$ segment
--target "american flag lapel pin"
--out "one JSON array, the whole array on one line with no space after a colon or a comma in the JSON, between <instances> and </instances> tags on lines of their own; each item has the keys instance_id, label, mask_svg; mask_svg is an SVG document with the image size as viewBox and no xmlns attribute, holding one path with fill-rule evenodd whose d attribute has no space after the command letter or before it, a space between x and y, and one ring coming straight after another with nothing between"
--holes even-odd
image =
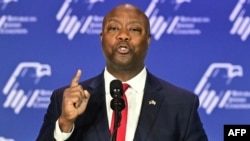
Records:
<instances>
[{"instance_id":1,"label":"american flag lapel pin","mask_svg":"<svg viewBox=\"0 0 250 141\"><path fill-rule=\"evenodd\" d=\"M149 105L156 105L156 101L154 100L150 100L149 103Z\"/></svg>"}]
</instances>

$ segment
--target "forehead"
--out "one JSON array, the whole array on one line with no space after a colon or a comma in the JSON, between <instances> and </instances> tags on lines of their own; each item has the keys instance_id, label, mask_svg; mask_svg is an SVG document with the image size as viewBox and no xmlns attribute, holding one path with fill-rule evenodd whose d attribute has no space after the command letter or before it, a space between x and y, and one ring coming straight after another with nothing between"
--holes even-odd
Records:
<instances>
[{"instance_id":1,"label":"forehead","mask_svg":"<svg viewBox=\"0 0 250 141\"><path fill-rule=\"evenodd\" d=\"M143 12L136 8L132 7L118 7L114 9L110 12L108 14L105 18L105 22L107 22L115 20L123 19L123 20L125 19L129 21L140 22L145 23L146 19L146 18Z\"/></svg>"}]
</instances>

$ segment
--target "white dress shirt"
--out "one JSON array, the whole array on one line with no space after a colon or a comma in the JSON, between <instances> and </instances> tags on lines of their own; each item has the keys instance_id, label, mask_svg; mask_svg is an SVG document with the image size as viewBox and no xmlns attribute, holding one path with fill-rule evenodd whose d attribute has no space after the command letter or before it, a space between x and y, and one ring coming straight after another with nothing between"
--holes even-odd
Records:
<instances>
[{"instance_id":1,"label":"white dress shirt","mask_svg":"<svg viewBox=\"0 0 250 141\"><path fill-rule=\"evenodd\" d=\"M127 125L126 130L126 137L125 141L133 141L134 135L136 130L139 117L140 113L143 96L145 83L146 79L146 69L144 68L140 73L133 78L125 82L121 82L124 83L126 83L130 85L130 87L126 90L125 94L127 99L128 105ZM109 128L111 125L112 113L113 111L110 106L110 102L112 99L111 95L110 94L110 82L116 78L113 76L105 69L104 74L105 83L106 99L106 104L107 112L109 123Z\"/></svg>"},{"instance_id":2,"label":"white dress shirt","mask_svg":"<svg viewBox=\"0 0 250 141\"><path fill-rule=\"evenodd\" d=\"M127 81L121 83L126 83L130 85L130 87L126 90L125 94L127 99L128 105L127 125L126 130L126 137L125 141L133 141L138 122L139 117L140 113L144 90L146 79L146 68L144 67L142 71L133 78ZM105 87L106 96L105 94L106 100L106 105L108 118L109 124L109 129L111 125L112 113L113 111L110 106L110 102L112 99L110 92L110 82L116 78L109 73L105 67L104 73ZM69 138L72 133L74 129L74 125L72 131L69 133L62 133L59 127L58 120L56 123L56 127L54 131L54 136L57 141L63 141Z\"/></svg>"}]
</instances>

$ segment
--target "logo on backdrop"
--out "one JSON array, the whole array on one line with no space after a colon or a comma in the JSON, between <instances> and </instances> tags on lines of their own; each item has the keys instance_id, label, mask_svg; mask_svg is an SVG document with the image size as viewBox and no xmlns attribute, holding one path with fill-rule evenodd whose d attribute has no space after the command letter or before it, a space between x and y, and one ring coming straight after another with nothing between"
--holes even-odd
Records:
<instances>
[{"instance_id":1,"label":"logo on backdrop","mask_svg":"<svg viewBox=\"0 0 250 141\"><path fill-rule=\"evenodd\" d=\"M175 5L174 9L177 10L178 10L181 5L181 4L186 3L190 3L192 1L190 0L174 0L172 1Z\"/></svg>"},{"instance_id":2,"label":"logo on backdrop","mask_svg":"<svg viewBox=\"0 0 250 141\"><path fill-rule=\"evenodd\" d=\"M21 62L16 68L13 72L3 89L3 93L6 97L6 99L3 105L4 108L9 108L7 107L13 108L15 114L19 114L22 109L26 106L28 108L47 108L48 105L50 101L49 97L50 97L52 91L50 90L43 89L39 88L39 84L42 78L46 76L51 76L51 67L47 64L42 64L38 62Z\"/></svg>"},{"instance_id":3,"label":"logo on backdrop","mask_svg":"<svg viewBox=\"0 0 250 141\"><path fill-rule=\"evenodd\" d=\"M250 109L250 101L249 103L250 95L250 91L242 90L237 88L233 88L233 82L243 77L243 70L242 66L238 65L234 65L229 63L212 63L208 68L204 74L196 87L194 91L194 93L198 95L200 100L201 105L200 103L201 108L204 108L207 114L210 115L216 107L222 109L222 108L227 109Z\"/></svg>"},{"instance_id":4,"label":"logo on backdrop","mask_svg":"<svg viewBox=\"0 0 250 141\"><path fill-rule=\"evenodd\" d=\"M74 38L77 33L84 34L89 34L87 35L96 34L100 34L101 30L101 25L103 17L104 16L92 15L85 15L77 16L76 14L72 14L72 11L74 11L74 8L79 8L75 6L78 5L86 7L84 6L86 6L87 12L91 11L96 3L104 2L104 0L87 0L83 2L84 4L82 5L79 1L65 0L58 12L56 16L56 19L61 22L57 30L58 35L59 34L66 34L68 39L71 40Z\"/></svg>"},{"instance_id":5,"label":"logo on backdrop","mask_svg":"<svg viewBox=\"0 0 250 141\"><path fill-rule=\"evenodd\" d=\"M166 34L177 35L199 35L202 33L201 29L197 28L198 23L199 24L206 24L210 23L210 18L208 17L187 16L181 15L169 15L168 17L164 17L164 15L160 14L159 15L160 8L157 8L162 5L162 4L164 4L157 0L152 0L145 12L145 14L149 17L151 25L151 31L153 35L155 40L159 40L164 33ZM187 3L191 3L191 0L174 0L174 11L176 12L181 10L180 8L181 4Z\"/></svg>"},{"instance_id":6,"label":"logo on backdrop","mask_svg":"<svg viewBox=\"0 0 250 141\"><path fill-rule=\"evenodd\" d=\"M7 6L9 4L13 2L17 2L19 0L0 0L0 4L1 10L4 10Z\"/></svg>"},{"instance_id":7,"label":"logo on backdrop","mask_svg":"<svg viewBox=\"0 0 250 141\"><path fill-rule=\"evenodd\" d=\"M0 141L16 141L14 139L10 138L6 138L2 136L0 136Z\"/></svg>"},{"instance_id":8,"label":"logo on backdrop","mask_svg":"<svg viewBox=\"0 0 250 141\"><path fill-rule=\"evenodd\" d=\"M246 41L250 35L250 9L250 0L238 0L238 2L235 6L229 17L229 19L233 24L233 25L230 31L230 34L235 35L235 34L239 36L242 41Z\"/></svg>"},{"instance_id":9,"label":"logo on backdrop","mask_svg":"<svg viewBox=\"0 0 250 141\"><path fill-rule=\"evenodd\" d=\"M151 1L145 11L145 14L149 17L151 25L151 31L152 35L155 40L160 40L163 34L180 35L199 35L203 32L198 28L197 24L206 24L210 23L210 18L208 17L188 16L184 16L184 14L178 15L171 15L167 16L167 17L160 13L161 7L165 3L164 8L169 7L168 9L173 9L173 13L179 12L182 4L191 4L191 0L174 0L170 2L161 1L157 0L151 0ZM94 5L98 3L103 4L105 3L104 0L93 0L85 1L84 6L77 1L65 0L58 12L56 18L60 23L56 33L61 34L66 34L67 38L71 40L78 34L98 35L101 31L103 15L91 15L93 14L86 15L82 15L78 16L77 13L71 12L78 7L74 6L77 4L87 8L80 8L83 9L87 9L86 13L92 12Z\"/></svg>"},{"instance_id":10,"label":"logo on backdrop","mask_svg":"<svg viewBox=\"0 0 250 141\"><path fill-rule=\"evenodd\" d=\"M16 13L18 14L18 16L11 14L5 14L1 15L0 13L0 35L12 35L14 34L19 35L28 34L29 30L27 27L30 25L28 24L32 24L37 22L37 17L33 16L25 16L27 15L20 16L20 13ZM18 3L18 0L0 0L0 11L3 10L5 10L7 7L7 5L13 3L13 2Z\"/></svg>"}]
</instances>

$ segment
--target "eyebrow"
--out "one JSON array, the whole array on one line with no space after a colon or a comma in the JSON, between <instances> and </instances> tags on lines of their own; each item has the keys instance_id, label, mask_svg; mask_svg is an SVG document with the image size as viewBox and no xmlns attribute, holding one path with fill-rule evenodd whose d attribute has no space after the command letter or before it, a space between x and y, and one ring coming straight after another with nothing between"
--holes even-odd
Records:
<instances>
[{"instance_id":1,"label":"eyebrow","mask_svg":"<svg viewBox=\"0 0 250 141\"><path fill-rule=\"evenodd\" d=\"M128 22L130 23L128 24L138 24L143 25L144 22L139 20L132 20ZM107 21L107 23L114 21L115 22L120 23L120 21L118 21L115 17L113 18L109 18Z\"/></svg>"}]
</instances>

